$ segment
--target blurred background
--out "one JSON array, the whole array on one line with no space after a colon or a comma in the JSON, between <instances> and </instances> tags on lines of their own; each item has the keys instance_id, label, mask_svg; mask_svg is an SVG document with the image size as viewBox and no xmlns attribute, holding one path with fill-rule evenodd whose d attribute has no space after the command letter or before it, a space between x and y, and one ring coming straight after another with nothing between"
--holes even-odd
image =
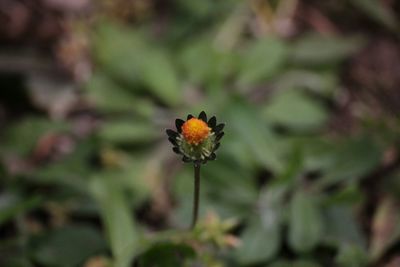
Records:
<instances>
[{"instance_id":1,"label":"blurred background","mask_svg":"<svg viewBox=\"0 0 400 267\"><path fill-rule=\"evenodd\" d=\"M0 267L126 267L130 266L157 267L203 266L208 267L318 267L333 266L356 267L400 267L400 42L400 2L395 0L232 0L218 1L163 0L0 0ZM174 121L191 113L197 115L202 109L227 125L217 159L202 167L200 223L196 229L189 232L193 192L193 170L191 164L183 164L168 143L164 129L174 127Z\"/></svg>"}]
</instances>

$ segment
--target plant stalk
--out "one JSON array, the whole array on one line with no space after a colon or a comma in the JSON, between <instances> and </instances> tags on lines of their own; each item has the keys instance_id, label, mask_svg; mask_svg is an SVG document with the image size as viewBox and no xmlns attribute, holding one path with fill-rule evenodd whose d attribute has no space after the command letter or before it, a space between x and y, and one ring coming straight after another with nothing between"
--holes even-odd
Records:
<instances>
[{"instance_id":1,"label":"plant stalk","mask_svg":"<svg viewBox=\"0 0 400 267\"><path fill-rule=\"evenodd\" d=\"M194 189L193 208L193 214L192 219L191 228L192 230L195 226L197 221L198 216L199 202L200 182L200 164L195 163L194 166Z\"/></svg>"}]
</instances>

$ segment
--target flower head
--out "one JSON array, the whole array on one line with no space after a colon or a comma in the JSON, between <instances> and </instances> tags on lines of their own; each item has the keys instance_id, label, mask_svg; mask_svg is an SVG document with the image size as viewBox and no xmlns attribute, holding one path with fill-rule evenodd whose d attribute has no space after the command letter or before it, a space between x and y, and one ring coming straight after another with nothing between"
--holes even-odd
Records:
<instances>
[{"instance_id":1,"label":"flower head","mask_svg":"<svg viewBox=\"0 0 400 267\"><path fill-rule=\"evenodd\" d=\"M216 157L215 151L219 148L220 143L219 142L225 133L223 131L224 125L223 123L217 125L216 117L214 116L207 121L207 116L203 110L196 119L193 115L188 115L187 120L176 119L175 123L177 131L169 129L166 132L169 137L169 141L174 145L173 151L179 154L183 155L183 162L205 163L209 160L214 160Z\"/></svg>"},{"instance_id":2,"label":"flower head","mask_svg":"<svg viewBox=\"0 0 400 267\"><path fill-rule=\"evenodd\" d=\"M187 142L188 143L192 145L197 145L203 142L209 136L211 129L207 124L207 123L202 120L196 118L192 118L188 120L182 125L182 133L183 137Z\"/></svg>"}]
</instances>

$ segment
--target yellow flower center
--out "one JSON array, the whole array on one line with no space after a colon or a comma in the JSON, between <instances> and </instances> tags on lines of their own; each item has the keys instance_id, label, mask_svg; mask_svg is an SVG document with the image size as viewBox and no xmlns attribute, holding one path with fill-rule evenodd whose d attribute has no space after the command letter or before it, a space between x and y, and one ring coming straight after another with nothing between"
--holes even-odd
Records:
<instances>
[{"instance_id":1,"label":"yellow flower center","mask_svg":"<svg viewBox=\"0 0 400 267\"><path fill-rule=\"evenodd\" d=\"M182 125L182 132L183 136L187 143L191 144L192 145L197 145L204 141L208 136L211 130L205 122L199 119L196 118L192 118L188 120Z\"/></svg>"}]
</instances>

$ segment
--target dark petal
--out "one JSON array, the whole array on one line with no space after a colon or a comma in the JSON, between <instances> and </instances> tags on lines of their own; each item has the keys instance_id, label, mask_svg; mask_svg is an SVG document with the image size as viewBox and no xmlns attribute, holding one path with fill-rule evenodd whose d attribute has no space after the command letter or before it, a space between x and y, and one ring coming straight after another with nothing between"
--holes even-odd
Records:
<instances>
[{"instance_id":1,"label":"dark petal","mask_svg":"<svg viewBox=\"0 0 400 267\"><path fill-rule=\"evenodd\" d=\"M202 164L206 164L208 160L209 159L205 159L201 161Z\"/></svg>"},{"instance_id":2,"label":"dark petal","mask_svg":"<svg viewBox=\"0 0 400 267\"><path fill-rule=\"evenodd\" d=\"M203 111L199 114L198 118L202 120L207 123L207 116L205 112Z\"/></svg>"},{"instance_id":3,"label":"dark petal","mask_svg":"<svg viewBox=\"0 0 400 267\"><path fill-rule=\"evenodd\" d=\"M178 147L173 147L173 151L178 154L182 154L181 153Z\"/></svg>"},{"instance_id":4,"label":"dark petal","mask_svg":"<svg viewBox=\"0 0 400 267\"><path fill-rule=\"evenodd\" d=\"M220 143L217 143L214 148L213 151L215 151L220 147Z\"/></svg>"},{"instance_id":5,"label":"dark petal","mask_svg":"<svg viewBox=\"0 0 400 267\"><path fill-rule=\"evenodd\" d=\"M218 133L222 131L225 125L224 123L220 123L222 124L218 124L214 129L214 132Z\"/></svg>"},{"instance_id":6,"label":"dark petal","mask_svg":"<svg viewBox=\"0 0 400 267\"><path fill-rule=\"evenodd\" d=\"M215 141L217 142L224 136L224 132L221 132L217 134Z\"/></svg>"},{"instance_id":7,"label":"dark petal","mask_svg":"<svg viewBox=\"0 0 400 267\"><path fill-rule=\"evenodd\" d=\"M213 153L209 156L209 160L215 160L216 159L216 155L217 154Z\"/></svg>"},{"instance_id":8,"label":"dark petal","mask_svg":"<svg viewBox=\"0 0 400 267\"><path fill-rule=\"evenodd\" d=\"M193 115L191 114L190 114L187 116L187 120L191 119L192 117L193 119Z\"/></svg>"},{"instance_id":9,"label":"dark petal","mask_svg":"<svg viewBox=\"0 0 400 267\"><path fill-rule=\"evenodd\" d=\"M175 138L178 137L178 133L170 129L167 129L166 131L167 135L171 138Z\"/></svg>"},{"instance_id":10,"label":"dark petal","mask_svg":"<svg viewBox=\"0 0 400 267\"><path fill-rule=\"evenodd\" d=\"M182 158L183 163L184 162L191 162L190 158L189 158L185 156Z\"/></svg>"},{"instance_id":11,"label":"dark petal","mask_svg":"<svg viewBox=\"0 0 400 267\"><path fill-rule=\"evenodd\" d=\"M214 131L214 129L216 125L216 117L214 116L210 118L208 122L208 126L212 128Z\"/></svg>"},{"instance_id":12,"label":"dark petal","mask_svg":"<svg viewBox=\"0 0 400 267\"><path fill-rule=\"evenodd\" d=\"M174 138L169 137L168 140L175 146L177 146L177 140Z\"/></svg>"},{"instance_id":13,"label":"dark petal","mask_svg":"<svg viewBox=\"0 0 400 267\"><path fill-rule=\"evenodd\" d=\"M184 123L185 122L181 119L176 119L175 121L175 125L178 132L181 133L181 128Z\"/></svg>"}]
</instances>

